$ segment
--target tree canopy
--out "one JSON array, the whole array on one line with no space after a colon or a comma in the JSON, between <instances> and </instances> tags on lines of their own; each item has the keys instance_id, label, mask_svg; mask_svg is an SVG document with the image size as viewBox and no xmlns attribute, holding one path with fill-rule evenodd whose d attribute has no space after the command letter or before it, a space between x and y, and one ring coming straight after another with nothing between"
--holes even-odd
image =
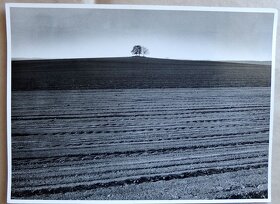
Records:
<instances>
[{"instance_id":1,"label":"tree canopy","mask_svg":"<svg viewBox=\"0 0 280 204\"><path fill-rule=\"evenodd\" d=\"M142 56L140 55L144 56L149 54L149 50L145 47L140 45L135 45L132 50L132 52L131 50L132 55L137 56Z\"/></svg>"}]
</instances>

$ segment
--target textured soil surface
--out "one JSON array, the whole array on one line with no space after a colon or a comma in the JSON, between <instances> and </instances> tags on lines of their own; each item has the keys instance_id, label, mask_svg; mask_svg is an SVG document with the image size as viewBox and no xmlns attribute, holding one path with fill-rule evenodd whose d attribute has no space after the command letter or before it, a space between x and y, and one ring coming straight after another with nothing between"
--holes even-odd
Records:
<instances>
[{"instance_id":1,"label":"textured soil surface","mask_svg":"<svg viewBox=\"0 0 280 204\"><path fill-rule=\"evenodd\" d=\"M63 90L108 89L125 89L168 88L191 88L226 87L270 87L271 66L263 64L234 63L228 62L202 61L179 60L161 59L141 57L129 57L125 58L111 58L89 59L71 59L49 60L40 60L12 61L12 75L13 79L12 86L12 90Z\"/></svg>"},{"instance_id":2,"label":"textured soil surface","mask_svg":"<svg viewBox=\"0 0 280 204\"><path fill-rule=\"evenodd\" d=\"M267 198L267 175L269 132L270 88L240 88L204 88L154 89L62 90L13 91L12 96L12 198L19 199L89 199L93 200L106 199L199 199Z\"/></svg>"}]
</instances>

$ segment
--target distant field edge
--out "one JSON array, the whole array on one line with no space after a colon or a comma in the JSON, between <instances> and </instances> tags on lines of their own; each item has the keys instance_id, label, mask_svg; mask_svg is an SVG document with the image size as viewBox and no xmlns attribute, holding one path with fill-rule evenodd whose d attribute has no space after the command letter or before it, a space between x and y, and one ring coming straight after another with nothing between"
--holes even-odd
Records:
<instances>
[{"instance_id":1,"label":"distant field edge","mask_svg":"<svg viewBox=\"0 0 280 204\"><path fill-rule=\"evenodd\" d=\"M271 83L271 65L267 62L229 62L204 61L161 59L142 57L125 57L121 58L103 58L81 59L65 59L43 60L30 60L12 61L12 90L68 90L91 89L135 89L158 88L199 88L222 87L269 87Z\"/></svg>"}]
</instances>

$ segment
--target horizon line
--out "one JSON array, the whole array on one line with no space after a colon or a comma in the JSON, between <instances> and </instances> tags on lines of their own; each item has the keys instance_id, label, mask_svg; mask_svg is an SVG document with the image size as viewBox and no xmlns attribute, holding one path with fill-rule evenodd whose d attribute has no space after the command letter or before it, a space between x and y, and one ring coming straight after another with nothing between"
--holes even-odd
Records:
<instances>
[{"instance_id":1,"label":"horizon line","mask_svg":"<svg viewBox=\"0 0 280 204\"><path fill-rule=\"evenodd\" d=\"M94 59L119 58L132 58L134 57L156 59L170 60L189 61L211 61L216 62L214 61L227 62L267 62L272 62L272 60L264 60L246 59L206 59L188 59L170 58L166 57L162 58L157 57L141 56L126 56L118 57L120 56L113 57L115 56L111 56L109 57L78 57L72 58L74 57L56 58L47 58L33 57L35 58L13 57L12 56L11 61L18 61L37 60L62 60L81 59Z\"/></svg>"}]
</instances>

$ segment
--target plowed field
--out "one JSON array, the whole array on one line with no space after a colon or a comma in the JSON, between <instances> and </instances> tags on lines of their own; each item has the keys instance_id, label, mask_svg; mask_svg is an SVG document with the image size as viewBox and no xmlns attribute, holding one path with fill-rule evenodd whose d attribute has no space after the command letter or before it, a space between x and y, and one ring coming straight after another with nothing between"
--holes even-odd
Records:
<instances>
[{"instance_id":1,"label":"plowed field","mask_svg":"<svg viewBox=\"0 0 280 204\"><path fill-rule=\"evenodd\" d=\"M269 130L270 88L239 88L207 88L151 89L57 90L13 91L12 100L12 198L19 199L146 199L217 199L240 198L267 198L267 177Z\"/></svg>"}]
</instances>

